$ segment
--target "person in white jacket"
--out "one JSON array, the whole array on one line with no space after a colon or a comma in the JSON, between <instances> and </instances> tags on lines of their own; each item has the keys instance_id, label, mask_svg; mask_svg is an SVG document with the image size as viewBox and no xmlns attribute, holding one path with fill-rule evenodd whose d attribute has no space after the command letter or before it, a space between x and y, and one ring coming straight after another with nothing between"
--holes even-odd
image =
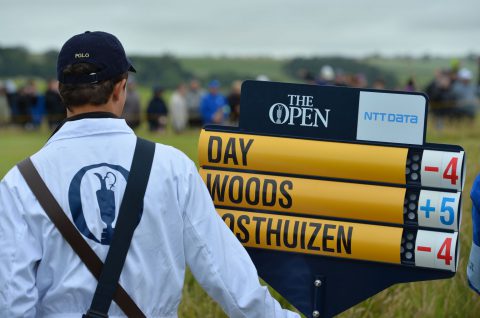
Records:
<instances>
[{"instance_id":1,"label":"person in white jacket","mask_svg":"<svg viewBox=\"0 0 480 318\"><path fill-rule=\"evenodd\" d=\"M192 161L179 151L169 146L156 144L153 164L144 199L141 220L134 234L120 280L121 284L147 317L177 317L186 265L208 294L220 304L229 317L300 317L295 313L284 310L270 294L267 288L260 285L255 267L245 250L215 211L209 194ZM134 71L119 41L113 35L102 32L87 32L73 37L65 43L59 55L57 70L61 95L68 109L68 118L54 133L42 149L31 157L33 164L63 210L101 260L105 260L132 160L137 137L123 119L119 119L125 100L128 71ZM79 317L88 310L98 282L63 238L41 207L17 168L13 167L0 183L0 317L36 317L59 318ZM125 317L124 312L113 302L109 312L110 317ZM102 218L105 207L115 212L115 219ZM99 190L108 193L101 203L98 197Z\"/></svg>"},{"instance_id":2,"label":"person in white jacket","mask_svg":"<svg viewBox=\"0 0 480 318\"><path fill-rule=\"evenodd\" d=\"M170 115L171 121L173 128L176 133L180 133L185 130L188 122L188 115L186 95L187 91L186 92L186 87L184 83L180 83L177 88L172 95L170 99Z\"/></svg>"}]
</instances>

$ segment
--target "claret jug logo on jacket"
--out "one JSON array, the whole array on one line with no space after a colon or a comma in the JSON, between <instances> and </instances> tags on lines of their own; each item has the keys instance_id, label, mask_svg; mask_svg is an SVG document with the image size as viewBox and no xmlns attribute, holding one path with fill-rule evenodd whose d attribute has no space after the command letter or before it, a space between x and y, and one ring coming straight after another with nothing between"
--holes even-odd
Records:
<instances>
[{"instance_id":1,"label":"claret jug logo on jacket","mask_svg":"<svg viewBox=\"0 0 480 318\"><path fill-rule=\"evenodd\" d=\"M307 127L309 126L314 127L322 126L328 129L328 125L330 109L322 109L316 108L313 104L313 96L295 95L289 94L288 97L289 102L288 105L281 103L276 103L271 106L269 110L269 117L272 123L281 125L284 124L293 126L297 125Z\"/></svg>"},{"instance_id":2,"label":"claret jug logo on jacket","mask_svg":"<svg viewBox=\"0 0 480 318\"><path fill-rule=\"evenodd\" d=\"M106 163L102 163L84 167L77 172L73 178L70 184L68 195L70 209L74 223L78 229L85 237L103 245L110 245L112 239L124 188L128 179L129 171L118 165L114 165Z\"/></svg>"}]
</instances>

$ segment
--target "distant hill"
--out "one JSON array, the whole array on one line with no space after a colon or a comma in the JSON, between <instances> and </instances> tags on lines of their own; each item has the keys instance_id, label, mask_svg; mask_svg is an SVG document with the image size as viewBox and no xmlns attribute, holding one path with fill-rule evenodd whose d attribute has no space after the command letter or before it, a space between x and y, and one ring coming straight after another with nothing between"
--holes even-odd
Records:
<instances>
[{"instance_id":1,"label":"distant hill","mask_svg":"<svg viewBox=\"0 0 480 318\"><path fill-rule=\"evenodd\" d=\"M347 73L365 73L369 79L369 84L378 77L385 78L390 89L400 89L404 87L408 78L413 77L417 83L417 87L421 90L433 79L436 70L450 68L453 60L459 61L461 66L470 69L474 74L475 78L479 78L476 59L472 56L458 59L430 57L417 58L401 57L386 58L377 56L360 59L355 59L332 57L321 57L289 59L277 59L265 57L253 58L237 57L178 57L179 61L183 68L201 79L209 79L213 77L222 78L222 76L229 79L223 83L228 83L235 79L252 79L262 74L268 76L270 80L285 82L302 82L301 78L295 72L303 67L307 67L314 75L318 75L321 66L326 64L330 65L335 69L340 69Z\"/></svg>"},{"instance_id":2,"label":"distant hill","mask_svg":"<svg viewBox=\"0 0 480 318\"><path fill-rule=\"evenodd\" d=\"M303 82L298 70L306 70L317 76L321 67L328 64L336 70L351 74L362 73L368 78L370 85L376 78L383 78L386 82L389 89L403 88L408 78L412 77L416 80L418 88L423 89L433 77L435 70L449 68L452 63L452 59L431 57L413 58L408 57L386 58L379 56L373 56L361 59L356 59L344 57L319 57L280 59L265 57L179 57L171 55L162 55L158 56L130 56L138 72L135 77L139 83L146 86L161 85L167 88L172 88L182 81L186 81L194 77L200 79L204 84L215 77L222 82L224 88L228 88L231 82L235 80L255 79L258 75L266 75L270 80L285 82ZM34 54L21 47L0 47L0 79L11 78L23 78L32 77L46 79L55 78L57 51L49 51L42 54ZM469 56L458 60L462 66L470 69L477 77L478 73L475 56Z\"/></svg>"}]
</instances>

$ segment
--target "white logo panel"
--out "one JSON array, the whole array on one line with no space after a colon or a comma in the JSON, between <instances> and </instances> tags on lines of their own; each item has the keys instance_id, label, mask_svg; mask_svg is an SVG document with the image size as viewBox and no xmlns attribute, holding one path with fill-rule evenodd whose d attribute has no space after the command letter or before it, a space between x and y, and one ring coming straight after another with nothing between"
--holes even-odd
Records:
<instances>
[{"instance_id":1,"label":"white logo panel","mask_svg":"<svg viewBox=\"0 0 480 318\"><path fill-rule=\"evenodd\" d=\"M424 129L426 105L426 101L425 96L388 93L370 92L360 91L359 107L357 131L357 140L373 141L408 144L422 145L424 138Z\"/></svg>"}]
</instances>

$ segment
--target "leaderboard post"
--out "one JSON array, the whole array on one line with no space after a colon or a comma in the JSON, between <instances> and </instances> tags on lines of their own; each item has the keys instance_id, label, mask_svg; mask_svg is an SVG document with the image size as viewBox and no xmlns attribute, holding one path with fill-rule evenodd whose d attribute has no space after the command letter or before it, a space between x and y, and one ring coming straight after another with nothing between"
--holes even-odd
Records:
<instances>
[{"instance_id":1,"label":"leaderboard post","mask_svg":"<svg viewBox=\"0 0 480 318\"><path fill-rule=\"evenodd\" d=\"M242 87L240 127L207 126L201 132L199 142L199 156L200 172L219 214L235 236L245 246L256 266L260 276L306 316L329 317L339 313L395 283L448 278L455 274L458 264L462 193L465 176L465 154L460 146L425 143L427 100L422 94L265 82L246 81Z\"/></svg>"}]
</instances>

